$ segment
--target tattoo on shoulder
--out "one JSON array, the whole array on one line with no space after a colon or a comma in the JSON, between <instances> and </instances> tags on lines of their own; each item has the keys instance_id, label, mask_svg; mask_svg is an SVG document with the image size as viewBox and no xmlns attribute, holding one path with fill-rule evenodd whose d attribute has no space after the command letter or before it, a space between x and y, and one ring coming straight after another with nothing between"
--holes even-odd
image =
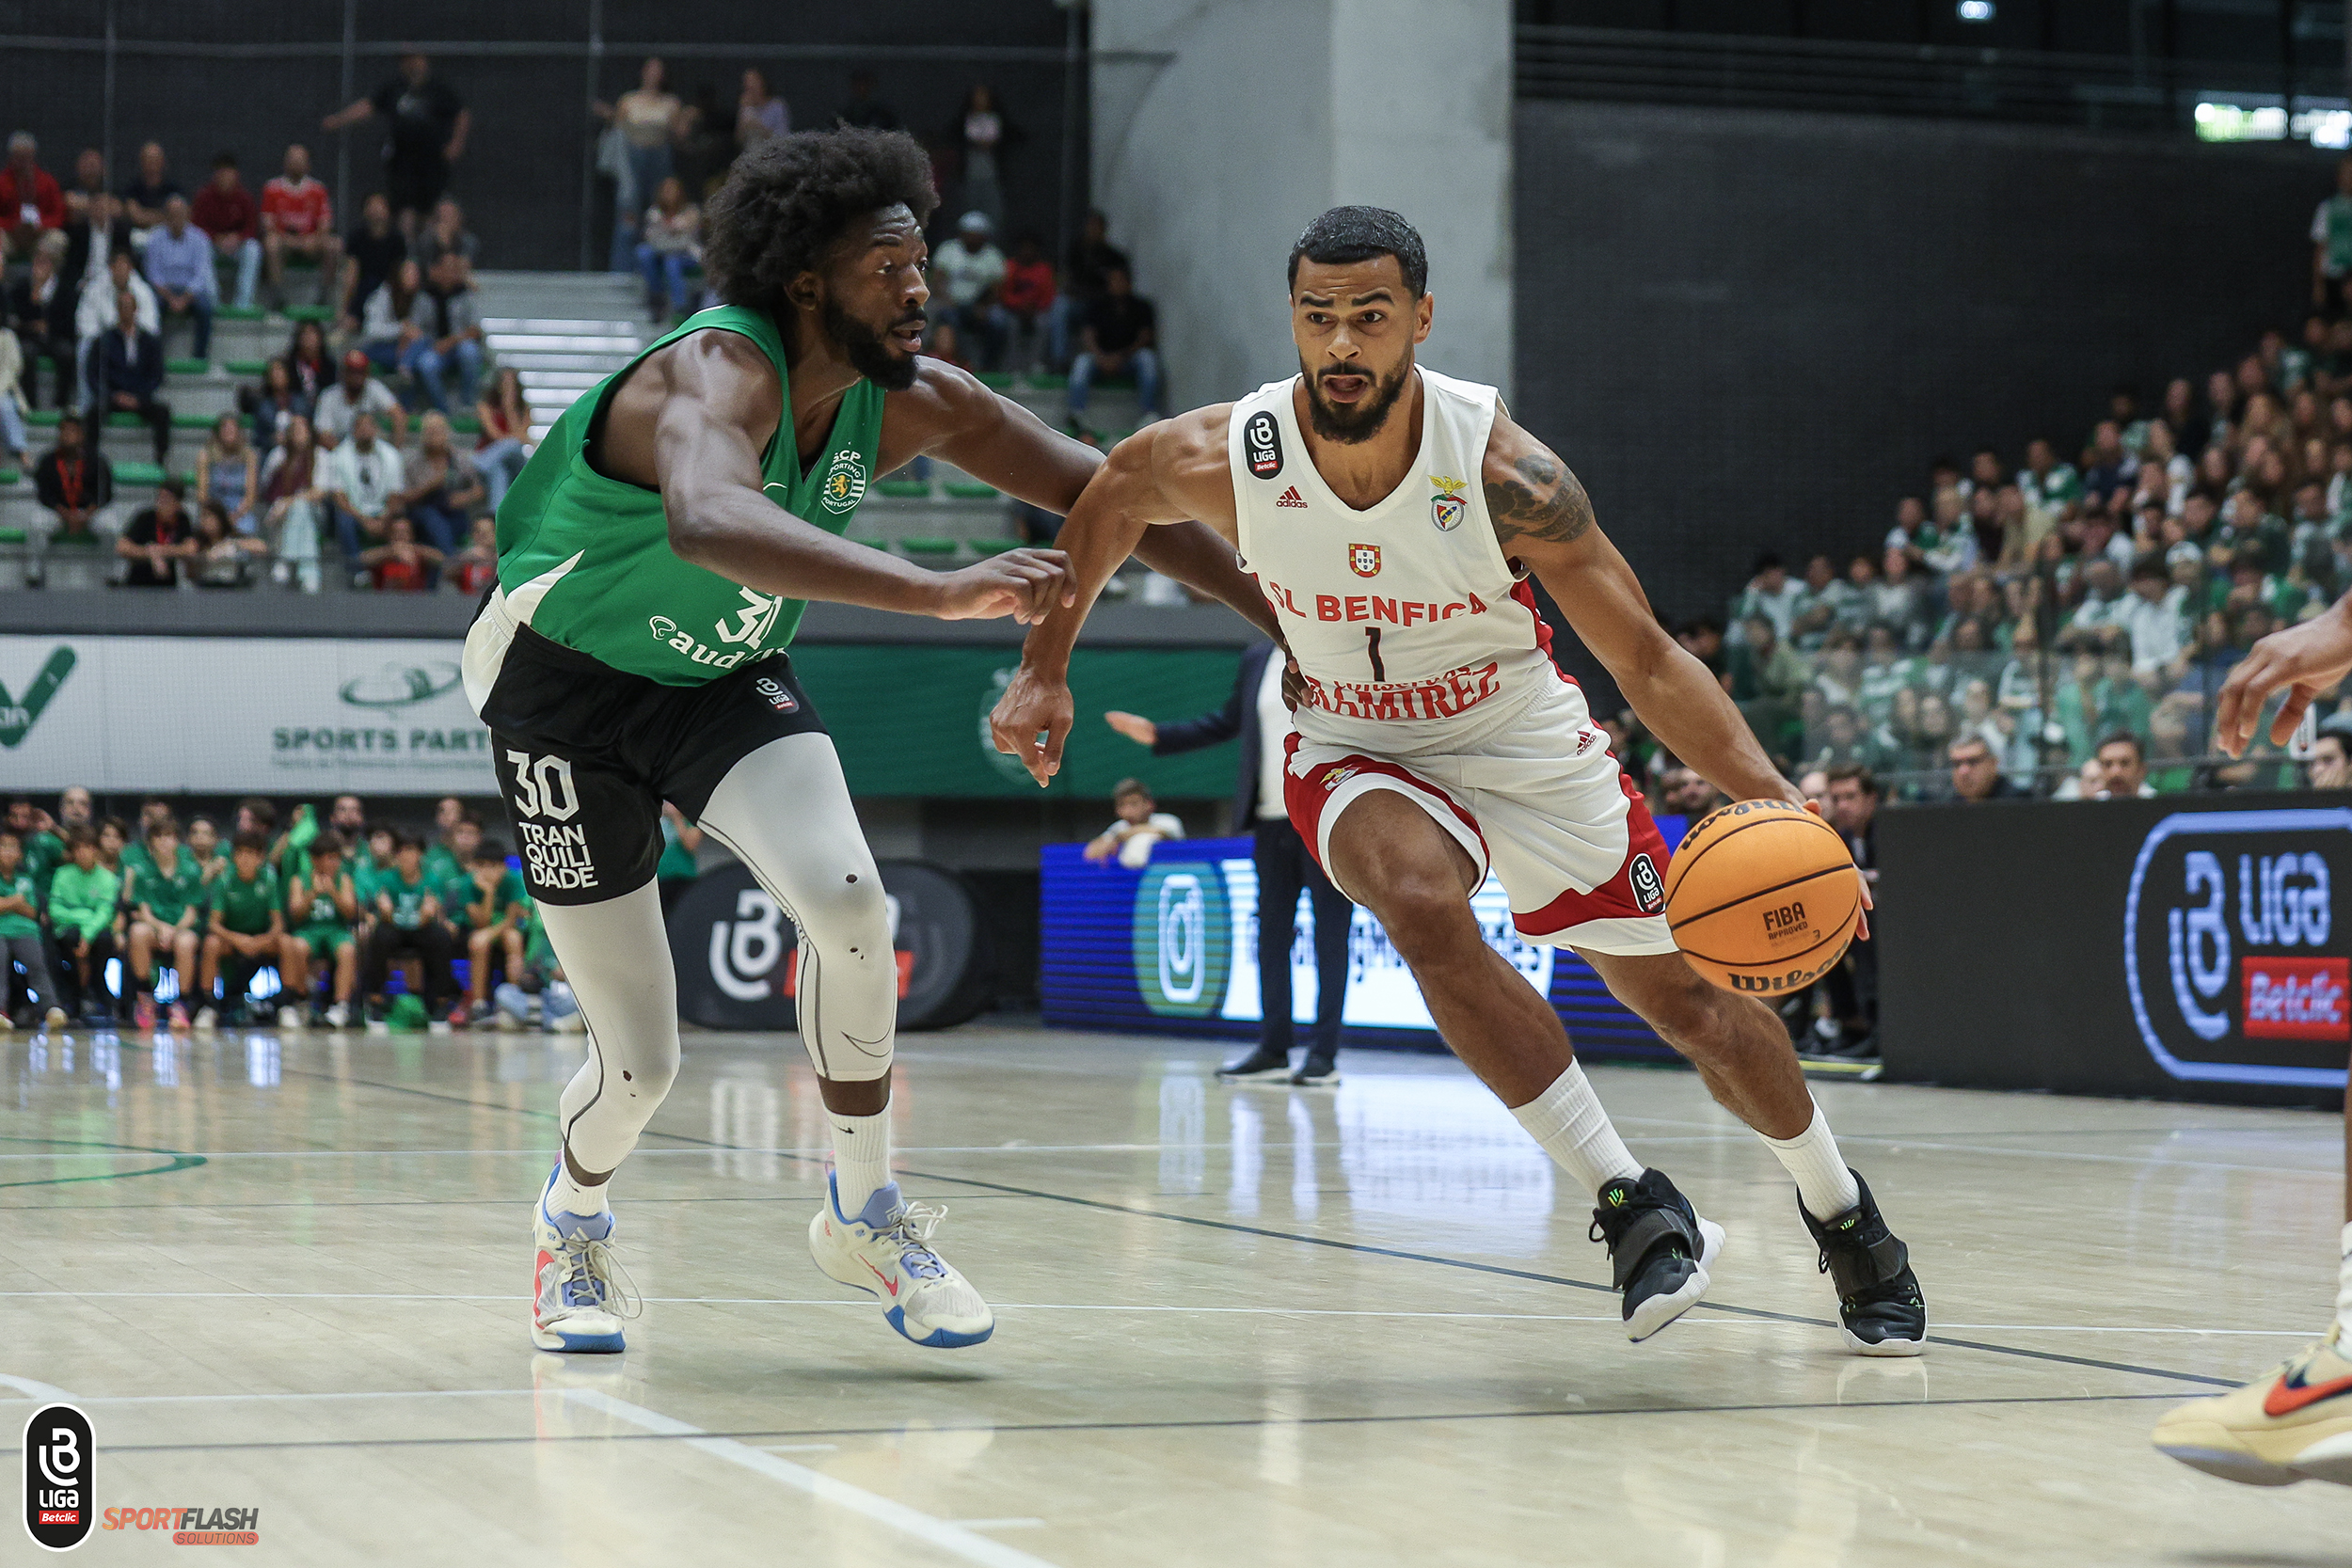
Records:
<instances>
[{"instance_id":1,"label":"tattoo on shoulder","mask_svg":"<svg viewBox=\"0 0 2352 1568\"><path fill-rule=\"evenodd\" d=\"M1551 455L1534 452L1518 460L1509 480L1486 479L1483 489L1497 540L1505 546L1523 536L1559 545L1575 541L1593 526L1594 518L1586 492L1574 474Z\"/></svg>"}]
</instances>

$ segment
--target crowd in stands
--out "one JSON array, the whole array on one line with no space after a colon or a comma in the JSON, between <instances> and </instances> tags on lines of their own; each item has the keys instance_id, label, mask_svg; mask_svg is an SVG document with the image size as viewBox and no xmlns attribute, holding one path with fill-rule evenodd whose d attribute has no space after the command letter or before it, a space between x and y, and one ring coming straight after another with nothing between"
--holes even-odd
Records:
<instances>
[{"instance_id":1,"label":"crowd in stands","mask_svg":"<svg viewBox=\"0 0 2352 1568\"><path fill-rule=\"evenodd\" d=\"M1099 379L1132 380L1146 415L1164 415L1153 306L1135 293L1127 254L1109 243L1104 214L1091 213L1057 271L1037 231L1023 228L1002 247L1007 226L1006 159L1022 137L986 84L972 86L959 112L938 132L923 135L944 200L932 251L930 354L975 371L1067 375L1070 429L1090 441L1099 438L1086 421L1091 388ZM650 318L658 325L688 312L705 298L700 282L700 204L716 190L736 152L791 128L790 111L756 70L746 71L732 117L707 85L687 100L668 91L663 61L647 58L637 87L594 108L606 122L596 164L616 190L610 269L643 276ZM874 74L858 71L832 124L880 129L903 129L898 112L878 97Z\"/></svg>"},{"instance_id":2,"label":"crowd in stands","mask_svg":"<svg viewBox=\"0 0 2352 1568\"><path fill-rule=\"evenodd\" d=\"M338 796L324 812L298 804L282 825L274 802L257 797L240 802L226 826L200 815L182 825L166 800L146 800L135 822L94 816L89 790L65 789L52 813L18 796L0 823L0 1029L85 1025L206 1030L273 1019L280 1027L580 1027L575 1005L517 870L460 800L441 800L430 833L413 833L371 817L358 796ZM393 991L393 971L405 964L416 972Z\"/></svg>"},{"instance_id":3,"label":"crowd in stands","mask_svg":"<svg viewBox=\"0 0 2352 1568\"><path fill-rule=\"evenodd\" d=\"M2207 788L2341 786L2352 706L2339 689L2315 703L2316 736L2281 749L2263 736L2240 761L2210 755L2213 705L2223 678L2263 635L2318 614L2352 586L2352 319L2325 263L2333 207L2352 267L2352 158L2340 187L2315 221L2314 308L2296 335L2268 331L2245 357L2198 382L2175 378L2148 407L2136 388L2118 386L2079 448L2036 437L2018 454L1980 447L1965 462L1937 458L1922 493L1901 498L1880 547L1844 559L1814 553L1798 568L1768 553L1723 617L1696 616L1675 628L1679 641L1715 673L1790 778L1846 765L1867 768L1901 799L2115 798ZM1623 715L1619 751L1659 789L1688 773Z\"/></svg>"},{"instance_id":4,"label":"crowd in stands","mask_svg":"<svg viewBox=\"0 0 2352 1568\"><path fill-rule=\"evenodd\" d=\"M496 566L490 516L528 456L532 414L516 373L491 364L473 276L481 247L446 187L469 136L470 113L421 54L374 91L322 119L322 130L383 121L386 189L365 197L356 225L338 232L334 199L295 143L256 197L231 151L219 152L191 194L159 141L139 148L135 177L110 189L104 155L83 150L70 189L43 167L36 137L16 132L0 172L0 463L32 475L40 514L24 518L25 585L40 588L58 546L94 549L122 587L349 586L390 592L480 592ZM1146 420L1163 413L1155 313L1095 212L1057 270L1031 230L1002 250L1008 154L1021 137L986 86L975 86L949 124L925 139L946 194L932 257L930 354L970 370L1067 376L1069 431L1100 445L1088 410L1104 380L1132 381ZM741 150L792 128L789 107L750 69L731 113L707 86L685 102L666 90L662 61L646 59L636 88L595 108L608 122L597 163L616 186L612 266L642 274L657 325L709 302L700 265L700 206ZM167 474L175 416L166 325L185 321L190 356L214 381L230 372L210 356L221 309L251 313L259 300L295 316L284 347L234 390L237 412L216 420L191 472ZM869 71L855 72L834 123L885 129L900 126ZM119 475L98 436L127 419L148 430L154 463ZM46 382L55 441L37 452L33 439Z\"/></svg>"}]
</instances>

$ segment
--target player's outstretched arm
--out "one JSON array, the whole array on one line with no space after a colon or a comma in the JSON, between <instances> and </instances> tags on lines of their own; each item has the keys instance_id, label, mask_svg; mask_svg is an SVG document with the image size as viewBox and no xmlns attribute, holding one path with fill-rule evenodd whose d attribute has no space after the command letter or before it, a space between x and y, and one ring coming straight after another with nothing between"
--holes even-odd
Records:
<instances>
[{"instance_id":1,"label":"player's outstretched arm","mask_svg":"<svg viewBox=\"0 0 2352 1568\"><path fill-rule=\"evenodd\" d=\"M663 498L672 548L681 558L763 593L954 619L1009 615L1033 622L1060 595L1065 574L1062 556L1052 550L1016 550L953 573L935 573L816 528L770 500L763 492L759 452L772 432L793 440L778 378L760 349L737 333L706 331L690 337L646 364L624 387L607 419L607 461L625 479L649 454L650 476ZM651 418L651 453L645 452L642 423Z\"/></svg>"},{"instance_id":2,"label":"player's outstretched arm","mask_svg":"<svg viewBox=\"0 0 2352 1568\"><path fill-rule=\"evenodd\" d=\"M1676 755L1733 800L1782 799L1802 804L1802 798L1767 757L1740 713L1702 664L1665 632L1626 561L1597 525L1583 486L1557 455L1500 414L1489 441L1482 477L1485 497L1502 551L1526 564L1560 604L1579 636L1611 673L1634 713Z\"/></svg>"},{"instance_id":3,"label":"player's outstretched arm","mask_svg":"<svg viewBox=\"0 0 2352 1568\"><path fill-rule=\"evenodd\" d=\"M1153 528L1199 518L1229 537L1233 526L1233 501L1224 443L1230 405L1215 405L1151 425L1117 446L1072 507L1057 540L1068 554L1072 596L1048 610L1025 640L1022 665L991 716L992 734L998 750L1019 758L1042 787L1057 771L1074 714L1066 678L1071 651L1101 589ZM1272 617L1261 603L1252 620L1263 626Z\"/></svg>"},{"instance_id":4,"label":"player's outstretched arm","mask_svg":"<svg viewBox=\"0 0 2352 1568\"><path fill-rule=\"evenodd\" d=\"M933 455L1031 505L1066 517L1104 460L1097 450L1051 428L1029 410L984 386L967 372L927 358L914 387L890 399L883 435L885 472L919 452ZM1181 519L1146 530L1132 552L1152 569L1226 605L1270 632L1272 615L1253 580L1237 569L1232 547L1198 520Z\"/></svg>"},{"instance_id":5,"label":"player's outstretched arm","mask_svg":"<svg viewBox=\"0 0 2352 1568\"><path fill-rule=\"evenodd\" d=\"M2226 680L2217 697L2215 744L2231 756L2242 756L2254 733L2264 703L2273 693L2285 688L2289 695L2269 728L2272 743L2285 745L2315 696L2352 671L2352 595L2344 597L2317 618L2261 638Z\"/></svg>"}]
</instances>

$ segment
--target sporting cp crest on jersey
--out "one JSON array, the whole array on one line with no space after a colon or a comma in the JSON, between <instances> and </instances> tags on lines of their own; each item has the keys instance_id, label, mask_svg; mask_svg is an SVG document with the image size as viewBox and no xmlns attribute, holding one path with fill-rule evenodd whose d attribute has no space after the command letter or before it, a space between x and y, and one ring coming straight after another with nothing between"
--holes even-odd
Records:
<instances>
[{"instance_id":1,"label":"sporting cp crest on jersey","mask_svg":"<svg viewBox=\"0 0 2352 1568\"><path fill-rule=\"evenodd\" d=\"M847 513L859 504L868 484L864 456L856 450L845 450L835 455L825 479L820 492L821 503L827 511L836 514Z\"/></svg>"},{"instance_id":2,"label":"sporting cp crest on jersey","mask_svg":"<svg viewBox=\"0 0 2352 1568\"><path fill-rule=\"evenodd\" d=\"M1448 476L1429 475L1430 481L1438 493L1432 497L1432 520L1438 531L1442 532L1451 531L1462 521L1467 513L1467 500L1460 493L1465 487L1464 482Z\"/></svg>"},{"instance_id":3,"label":"sporting cp crest on jersey","mask_svg":"<svg viewBox=\"0 0 2352 1568\"><path fill-rule=\"evenodd\" d=\"M1378 545L1352 544L1348 547L1348 562L1351 568L1357 575L1367 578L1376 577L1381 569L1381 548Z\"/></svg>"}]
</instances>

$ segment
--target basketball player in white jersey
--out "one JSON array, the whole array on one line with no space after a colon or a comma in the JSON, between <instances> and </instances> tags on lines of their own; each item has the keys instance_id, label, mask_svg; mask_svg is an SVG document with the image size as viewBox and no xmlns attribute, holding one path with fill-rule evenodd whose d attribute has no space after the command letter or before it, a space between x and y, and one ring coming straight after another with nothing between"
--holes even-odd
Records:
<instances>
[{"instance_id":1,"label":"basketball player in white jersey","mask_svg":"<svg viewBox=\"0 0 2352 1568\"><path fill-rule=\"evenodd\" d=\"M1454 380L1415 365L1433 313L1422 238L1399 214L1343 206L1315 219L1290 254L1291 307L1301 375L1147 428L1120 445L1082 495L1056 543L1068 553L1076 597L1032 626L1019 673L992 716L995 741L1043 783L1057 770L1073 715L1066 663L1095 593L1152 527L1198 517L1230 539L1279 619L1302 691L1284 780L1291 817L1340 890L1373 910L1416 976L1439 1032L1562 1166L1594 1194L1629 1338L1645 1339L1702 1298L1722 1236L1661 1173L1632 1159L1585 1079L1556 1013L1483 939L1467 899L1491 870L1505 887L1523 940L1571 948L1696 1069L1716 1099L1759 1132L1797 1182L1802 1214L1836 1285L1846 1342L1863 1354L1915 1355L1926 1342L1925 1305L1906 1256L1809 1095L1783 1025L1764 1004L1710 986L1679 955L1661 914L1666 847L1575 686L1555 666L1527 578L1539 578L1652 732L1730 798L1798 800L1713 678L1666 634L1566 466L1502 411L1494 388Z\"/></svg>"}]
</instances>

